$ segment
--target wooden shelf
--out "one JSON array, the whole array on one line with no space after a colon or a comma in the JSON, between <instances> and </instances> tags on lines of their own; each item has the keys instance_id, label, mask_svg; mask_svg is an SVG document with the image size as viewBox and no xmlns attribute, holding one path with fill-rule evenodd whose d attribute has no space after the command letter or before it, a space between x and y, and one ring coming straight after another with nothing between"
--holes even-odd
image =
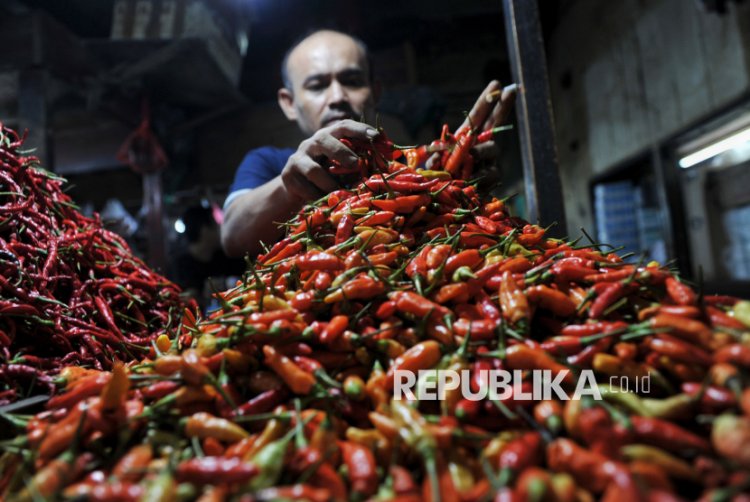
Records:
<instances>
[{"instance_id":1,"label":"wooden shelf","mask_svg":"<svg viewBox=\"0 0 750 502\"><path fill-rule=\"evenodd\" d=\"M87 47L103 66L102 77L107 85L120 87L135 94L144 93L153 101L191 109L207 110L242 104L246 100L223 70L209 50L208 42L202 39L185 38L172 41L150 40L98 40L85 42Z\"/></svg>"}]
</instances>

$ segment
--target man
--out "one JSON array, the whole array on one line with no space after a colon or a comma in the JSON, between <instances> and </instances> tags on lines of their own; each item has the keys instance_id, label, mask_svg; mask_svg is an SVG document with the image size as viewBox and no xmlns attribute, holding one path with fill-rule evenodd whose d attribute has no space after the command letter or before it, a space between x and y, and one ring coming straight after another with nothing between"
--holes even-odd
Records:
<instances>
[{"instance_id":1,"label":"man","mask_svg":"<svg viewBox=\"0 0 750 502\"><path fill-rule=\"evenodd\" d=\"M266 147L250 152L239 168L225 206L225 213L221 231L222 245L229 256L254 255L262 251L260 242L273 243L281 237L283 232L276 224L291 218L304 204L336 189L338 185L325 168L326 160L336 160L346 167L357 162L357 156L339 140L344 137L367 140L378 136L378 130L358 120L371 121L375 102L366 48L362 42L346 34L328 30L321 30L313 33L291 48L284 59L282 70L284 87L278 91L278 102L288 120L296 122L304 134L309 135L296 150ZM506 118L514 92L507 89L501 93L499 83L493 81L484 91L467 118L475 127L482 125L481 130L500 124Z\"/></svg>"}]
</instances>

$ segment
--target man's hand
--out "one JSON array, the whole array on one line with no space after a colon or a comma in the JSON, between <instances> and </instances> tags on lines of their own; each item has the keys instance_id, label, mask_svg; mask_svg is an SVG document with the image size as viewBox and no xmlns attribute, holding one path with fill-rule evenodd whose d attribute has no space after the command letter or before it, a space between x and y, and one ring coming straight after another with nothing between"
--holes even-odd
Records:
<instances>
[{"instance_id":1,"label":"man's hand","mask_svg":"<svg viewBox=\"0 0 750 502\"><path fill-rule=\"evenodd\" d=\"M492 80L482 92L460 127L456 130L456 134L460 131L464 131L471 127L477 133L492 129L505 123L513 107L518 86L514 84L502 88L498 81ZM497 149L494 141L490 140L477 145L472 148L472 153L484 174L489 175L489 170L495 169L494 163L497 156ZM439 153L434 155L426 163L427 168L431 168L440 157Z\"/></svg>"},{"instance_id":2,"label":"man's hand","mask_svg":"<svg viewBox=\"0 0 750 502\"><path fill-rule=\"evenodd\" d=\"M343 138L366 140L377 137L379 132L371 126L351 120L342 120L318 131L310 138L302 142L296 152L290 157L280 175L265 184L237 197L227 208L221 230L222 244L226 254L230 256L242 256L246 253L254 255L262 251L260 241L271 243L280 239L284 231L275 223L285 221L294 215L305 204L337 189L338 183L327 171L326 167L333 160L346 168L358 162L358 157L339 140Z\"/></svg>"},{"instance_id":3,"label":"man's hand","mask_svg":"<svg viewBox=\"0 0 750 502\"><path fill-rule=\"evenodd\" d=\"M480 132L497 127L505 123L512 109L515 99L517 88L515 84L502 88L498 81L492 80L480 95L464 122L458 130L471 127Z\"/></svg>"},{"instance_id":4,"label":"man's hand","mask_svg":"<svg viewBox=\"0 0 750 502\"><path fill-rule=\"evenodd\" d=\"M327 161L336 161L345 167L351 166L357 163L358 159L357 155L339 140L343 138L362 139L366 140L374 138L379 134L375 128L366 124L347 119L318 130L314 135L301 143L297 150L289 159L281 174L281 179L289 195L294 199L306 202L316 199L338 188L338 184L325 167Z\"/></svg>"}]
</instances>

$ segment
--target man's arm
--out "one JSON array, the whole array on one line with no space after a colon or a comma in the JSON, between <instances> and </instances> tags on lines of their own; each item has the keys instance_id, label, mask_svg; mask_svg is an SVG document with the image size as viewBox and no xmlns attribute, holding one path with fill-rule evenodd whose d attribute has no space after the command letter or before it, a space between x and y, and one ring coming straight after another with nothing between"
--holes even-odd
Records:
<instances>
[{"instance_id":1,"label":"man's arm","mask_svg":"<svg viewBox=\"0 0 750 502\"><path fill-rule=\"evenodd\" d=\"M277 241L283 233L276 225L287 220L308 202L316 199L336 189L338 185L325 168L330 160L338 161L343 167L357 163L358 157L339 140L344 137L367 140L377 136L377 130L366 124L350 120L343 120L318 131L310 138L302 142L297 150L289 159L280 175L261 186L236 197L228 206L221 229L222 246L228 256L242 256L246 253L253 255L261 251L260 241L271 244Z\"/></svg>"},{"instance_id":2,"label":"man's arm","mask_svg":"<svg viewBox=\"0 0 750 502\"><path fill-rule=\"evenodd\" d=\"M231 257L239 257L247 253L254 256L262 251L261 241L270 245L280 239L284 230L278 227L278 223L288 220L301 206L301 202L291 198L287 192L281 180L281 176L277 176L265 184L250 191L237 196L229 205L226 210L221 228L221 237L222 245L226 254Z\"/></svg>"}]
</instances>

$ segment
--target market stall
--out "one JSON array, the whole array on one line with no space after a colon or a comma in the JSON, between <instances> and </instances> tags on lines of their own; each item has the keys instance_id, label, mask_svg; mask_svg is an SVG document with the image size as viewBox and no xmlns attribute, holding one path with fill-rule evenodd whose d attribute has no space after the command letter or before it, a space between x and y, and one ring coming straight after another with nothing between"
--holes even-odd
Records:
<instances>
[{"instance_id":1,"label":"market stall","mask_svg":"<svg viewBox=\"0 0 750 502\"><path fill-rule=\"evenodd\" d=\"M167 244L173 233L184 233L191 213L200 222L189 233L208 236L198 253L210 257L218 248L219 198L229 190L225 164L234 169L247 139L294 138L261 104L243 102L265 84L253 75L239 92L241 16L251 10L202 1L115 1L109 37L82 45L47 16L23 8L43 0L13 0L24 22L5 36L37 39L37 51L0 55L1 71L10 59L19 83L18 125L32 128L24 135L0 122L0 500L15 501L462 501L747 501L750 493L750 295L741 284L720 284L670 257L660 225L679 214L665 202L670 170L660 152L667 131L635 159L651 158L657 177L643 176L651 167L604 169L603 153L611 143L620 163L628 151L597 119L605 114L592 104L585 118L575 102L554 120L551 101L574 87L573 78L589 78L588 98L594 104L602 67L597 50L579 50L597 64L570 72L567 57L556 59L558 75L548 75L541 2L503 1L509 87L487 87L477 103L488 112L517 90L516 116L511 125L483 125L474 108L465 118L463 101L434 128L435 95L400 89L390 99L419 141L398 142L381 122L370 136L335 138L357 155L349 165L319 154L315 159L338 186L279 222L284 234L246 257L236 280L210 285L210 306L200 305L170 277ZM332 1L352 26L368 21L386 77L403 72L416 84L415 46L440 32L453 46L451 13L436 8L430 29L418 29L427 2L401 6L408 34L397 51L381 42L400 30L381 2L349 8ZM140 218L146 221L143 250L111 229L100 216L78 207L70 191L93 199L105 192L139 194L114 181L122 167L143 187ZM517 193L488 185L483 146L517 144ZM740 211L748 197L731 182L745 175L746 159L731 157L735 169L721 177L721 205ZM747 125L744 118L677 147L684 160ZM462 101L475 90L452 65L445 94ZM464 12L469 32L488 15L483 2L468 2ZM568 222L595 216L597 231L574 238ZM597 20L598 10L572 1L554 9ZM590 140L591 166L580 168L576 152ZM311 15L305 2L277 3L274 7ZM87 101L85 113L73 106L55 119L65 101ZM55 41L76 56L55 61ZM85 73L70 73L70 61L87 63ZM7 108L0 71L0 121ZM655 195L634 208L636 192ZM74 190L61 175L70 175L83 186ZM579 123L591 128L579 143ZM730 232L740 250L742 232ZM615 96L616 83L600 86ZM421 78L436 77L427 64ZM85 0L70 3L86 13ZM432 54L435 69L446 62ZM67 98L47 107L53 95ZM261 57L254 70L270 64Z\"/></svg>"},{"instance_id":2,"label":"market stall","mask_svg":"<svg viewBox=\"0 0 750 502\"><path fill-rule=\"evenodd\" d=\"M165 324L146 354L118 355L110 371L76 365L63 367L48 383L55 394L38 414L2 414L17 435L3 443L1 488L7 500L68 499L335 500L678 500L692 497L735 499L748 490L750 395L745 373L750 365L748 301L703 293L685 283L667 265L629 262L595 244L546 238L544 229L509 215L504 201L480 195L472 182L472 146L494 134L466 128L418 148L398 149L383 133L372 143L348 143L361 158L353 170L334 164L329 169L350 185L306 206L287 226L287 236L254 260L237 286L217 295L222 307L202 320L187 308L177 324ZM120 328L97 300L103 326L92 333L94 340ZM456 372L468 381L463 386L439 386L445 372ZM22 144L8 130L4 150L11 160ZM497 372L511 373L515 381L496 393ZM23 180L7 176L8 193L24 193ZM416 169L431 151L442 159L429 170ZM24 325L14 332L5 352L26 334ZM42 285L57 276L43 265ZM13 244L23 232L14 227L6 239ZM16 163L36 173L28 158ZM8 194L5 209L20 204ZM127 308L113 303L114 314Z\"/></svg>"}]
</instances>

